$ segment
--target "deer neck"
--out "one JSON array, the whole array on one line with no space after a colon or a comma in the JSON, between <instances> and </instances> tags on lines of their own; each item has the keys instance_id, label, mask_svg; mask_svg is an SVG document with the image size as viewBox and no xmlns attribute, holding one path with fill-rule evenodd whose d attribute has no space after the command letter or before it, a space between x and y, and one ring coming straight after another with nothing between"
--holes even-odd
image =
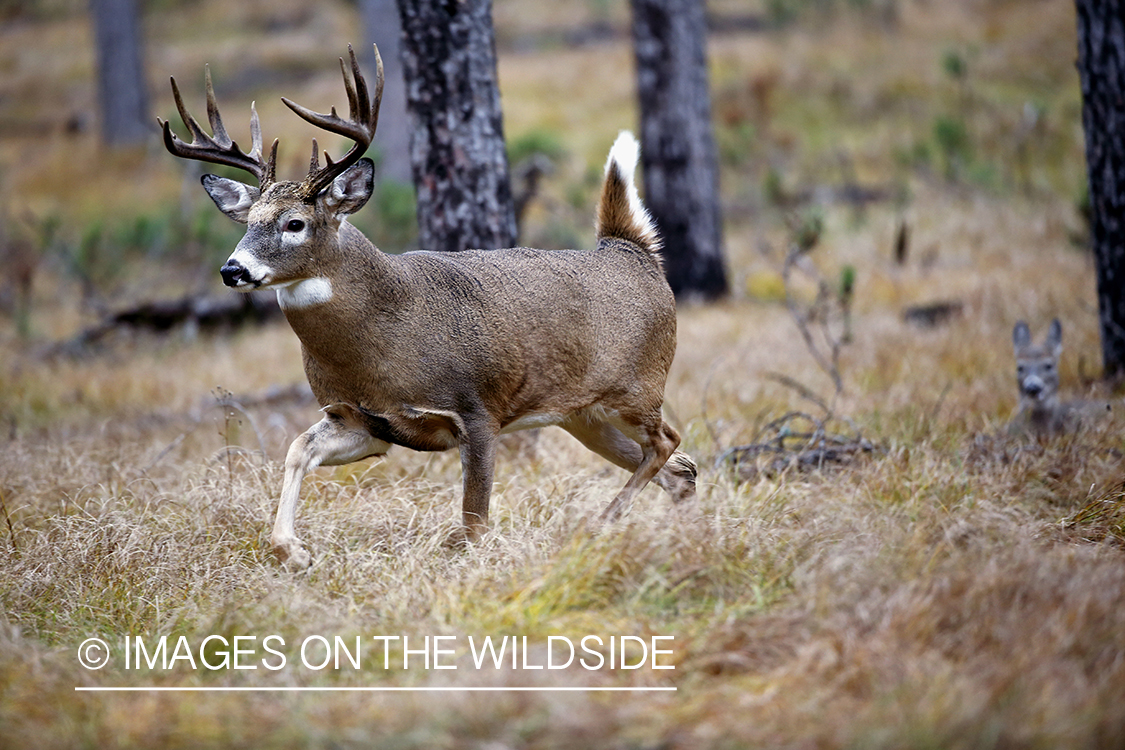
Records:
<instances>
[{"instance_id":1,"label":"deer neck","mask_svg":"<svg viewBox=\"0 0 1125 750\"><path fill-rule=\"evenodd\" d=\"M1056 394L1044 399L1032 399L1023 396L1021 410L1032 425L1037 428L1047 428L1057 419L1061 409L1061 404Z\"/></svg>"},{"instance_id":2,"label":"deer neck","mask_svg":"<svg viewBox=\"0 0 1125 750\"><path fill-rule=\"evenodd\" d=\"M341 223L333 245L318 255L317 275L299 280L277 290L279 304L288 321L310 356L329 365L342 351L355 351L355 342L364 341L360 351L370 351L376 356L381 342L371 333L378 330L380 319L397 308L405 287L392 263L356 229L346 221Z\"/></svg>"}]
</instances>

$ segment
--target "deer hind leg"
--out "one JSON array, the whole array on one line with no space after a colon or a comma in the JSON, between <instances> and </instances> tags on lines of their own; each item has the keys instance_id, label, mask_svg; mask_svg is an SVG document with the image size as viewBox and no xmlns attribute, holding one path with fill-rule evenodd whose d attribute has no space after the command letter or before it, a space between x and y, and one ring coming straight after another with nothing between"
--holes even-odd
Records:
<instances>
[{"instance_id":1,"label":"deer hind leg","mask_svg":"<svg viewBox=\"0 0 1125 750\"><path fill-rule=\"evenodd\" d=\"M303 544L295 535L294 520L301 484L308 471L320 465L330 466L351 463L373 455L383 455L389 450L390 444L374 437L364 428L362 418L358 411L346 404L335 404L324 407L325 416L291 444L287 454L283 487L271 537L271 543L275 554L286 567L295 570L307 568L311 563L311 556Z\"/></svg>"},{"instance_id":2,"label":"deer hind leg","mask_svg":"<svg viewBox=\"0 0 1125 750\"><path fill-rule=\"evenodd\" d=\"M612 463L635 473L603 514L603 518L615 518L627 508L633 497L649 480L666 490L676 504L695 497L697 469L694 460L687 454L675 449L681 440L675 430L661 419L656 433L661 438L652 445L654 469L648 466L641 470L646 456L640 441L632 438L612 423L583 414L574 416L560 425L588 448Z\"/></svg>"}]
</instances>

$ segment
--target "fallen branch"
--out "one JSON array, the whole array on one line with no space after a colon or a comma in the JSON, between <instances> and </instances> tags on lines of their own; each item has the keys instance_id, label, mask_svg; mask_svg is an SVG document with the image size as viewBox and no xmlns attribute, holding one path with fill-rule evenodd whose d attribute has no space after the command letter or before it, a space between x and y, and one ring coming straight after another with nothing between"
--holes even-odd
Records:
<instances>
[{"instance_id":1,"label":"fallen branch","mask_svg":"<svg viewBox=\"0 0 1125 750\"><path fill-rule=\"evenodd\" d=\"M179 299L146 302L110 315L98 324L82 331L67 341L56 344L48 350L47 355L76 355L85 353L112 333L121 329L144 330L160 334L181 326L192 326L195 330L206 331L233 330L247 324L260 324L279 317L282 313L274 295L226 293L219 295L197 296L190 295Z\"/></svg>"},{"instance_id":2,"label":"fallen branch","mask_svg":"<svg viewBox=\"0 0 1125 750\"><path fill-rule=\"evenodd\" d=\"M715 460L716 470L728 464L743 481L753 481L760 476L773 477L788 471L821 470L830 465L842 465L877 451L876 445L860 435L854 424L847 424L855 433L847 435L831 430L830 424L842 420L832 417L820 419L804 412L792 411L774 420L762 428L751 443L732 447L722 452Z\"/></svg>"}]
</instances>

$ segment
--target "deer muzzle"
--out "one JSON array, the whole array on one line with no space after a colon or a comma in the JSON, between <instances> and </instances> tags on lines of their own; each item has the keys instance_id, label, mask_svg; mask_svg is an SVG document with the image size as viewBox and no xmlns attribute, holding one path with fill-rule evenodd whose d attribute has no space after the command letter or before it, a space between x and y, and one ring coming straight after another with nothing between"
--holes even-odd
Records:
<instances>
[{"instance_id":1,"label":"deer muzzle","mask_svg":"<svg viewBox=\"0 0 1125 750\"><path fill-rule=\"evenodd\" d=\"M249 270L238 261L230 259L221 267L220 271L224 284L229 287L236 287L249 284L253 282Z\"/></svg>"},{"instance_id":2,"label":"deer muzzle","mask_svg":"<svg viewBox=\"0 0 1125 750\"><path fill-rule=\"evenodd\" d=\"M1038 399L1045 389L1045 383L1039 376L1032 375L1025 378L1021 384L1021 388L1024 394L1033 399Z\"/></svg>"}]
</instances>

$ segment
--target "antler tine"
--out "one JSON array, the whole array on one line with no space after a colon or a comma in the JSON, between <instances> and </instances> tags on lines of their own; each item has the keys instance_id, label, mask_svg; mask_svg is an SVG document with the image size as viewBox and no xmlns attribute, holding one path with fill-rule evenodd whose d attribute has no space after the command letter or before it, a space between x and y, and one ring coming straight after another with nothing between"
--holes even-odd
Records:
<instances>
[{"instance_id":1,"label":"antler tine","mask_svg":"<svg viewBox=\"0 0 1125 750\"><path fill-rule=\"evenodd\" d=\"M343 58L339 58L340 66L349 105L349 116L352 121L366 122L367 118L362 116L361 108L368 104L365 81L359 72L354 53L349 44L349 52L351 56L353 79L349 80Z\"/></svg>"},{"instance_id":2,"label":"antler tine","mask_svg":"<svg viewBox=\"0 0 1125 750\"><path fill-rule=\"evenodd\" d=\"M249 156L261 163L263 154L263 138L258 114L256 110L255 102L251 102L251 121L250 126L252 142L252 147ZM277 154L279 139L275 138L272 144L269 156L265 163L265 180L262 184L263 189L266 185L272 184L275 180Z\"/></svg>"},{"instance_id":3,"label":"antler tine","mask_svg":"<svg viewBox=\"0 0 1125 750\"><path fill-rule=\"evenodd\" d=\"M315 173L319 168L319 147L315 137L312 141L312 152L310 162L309 173Z\"/></svg>"},{"instance_id":4,"label":"antler tine","mask_svg":"<svg viewBox=\"0 0 1125 750\"><path fill-rule=\"evenodd\" d=\"M262 156L262 148L263 144L261 128L259 118L256 109L256 102L251 102L251 116L250 129L252 141L252 147L249 156L259 158Z\"/></svg>"},{"instance_id":5,"label":"antler tine","mask_svg":"<svg viewBox=\"0 0 1125 750\"><path fill-rule=\"evenodd\" d=\"M193 144L197 141L201 141L210 140L194 118L187 111L185 106L179 89L174 77L170 77L170 81L175 103L181 119L192 135Z\"/></svg>"},{"instance_id":6,"label":"antler tine","mask_svg":"<svg viewBox=\"0 0 1125 750\"><path fill-rule=\"evenodd\" d=\"M376 131L378 122L385 81L383 62L377 46L373 44L376 61L376 84L372 110L370 114L372 131Z\"/></svg>"},{"instance_id":7,"label":"antler tine","mask_svg":"<svg viewBox=\"0 0 1125 750\"><path fill-rule=\"evenodd\" d=\"M351 45L348 46L352 75L349 79L344 61L339 58L349 105L349 120L342 119L333 106L328 114L317 113L286 98L281 99L288 107L304 120L326 131L347 137L355 144L339 161L334 161L325 153L327 165L320 169L316 156L300 189L307 199L315 196L340 174L357 162L370 145L376 129L378 109L383 87L383 66L376 47L378 73L375 104L369 99L367 85Z\"/></svg>"},{"instance_id":8,"label":"antler tine","mask_svg":"<svg viewBox=\"0 0 1125 750\"><path fill-rule=\"evenodd\" d=\"M213 89L209 67L205 67L208 119L214 135L208 135L186 109L174 77L170 79L174 100L180 116L192 137L191 143L186 143L172 132L170 123L157 118L162 128L166 148L174 155L184 158L232 166L249 172L257 178L260 188L264 189L274 182L278 141L274 141L268 161L262 159L262 138L260 125L255 108L251 107L251 134L253 148L249 154L242 152L237 145L229 136L221 120Z\"/></svg>"},{"instance_id":9,"label":"antler tine","mask_svg":"<svg viewBox=\"0 0 1125 750\"><path fill-rule=\"evenodd\" d=\"M221 147L228 148L232 142L221 120L213 88L209 65L205 65L205 78L206 100L208 118L213 134L214 139Z\"/></svg>"},{"instance_id":10,"label":"antler tine","mask_svg":"<svg viewBox=\"0 0 1125 750\"><path fill-rule=\"evenodd\" d=\"M272 144L269 157L265 164L264 179L260 184L260 188L264 190L268 186L273 184L276 179L276 170L277 154L279 143L279 139L275 138Z\"/></svg>"}]
</instances>

